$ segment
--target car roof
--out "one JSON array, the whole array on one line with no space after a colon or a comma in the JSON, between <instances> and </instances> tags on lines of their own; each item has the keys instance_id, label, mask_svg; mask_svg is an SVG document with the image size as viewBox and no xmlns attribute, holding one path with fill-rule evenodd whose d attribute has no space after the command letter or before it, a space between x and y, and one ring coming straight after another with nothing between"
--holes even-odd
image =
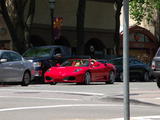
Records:
<instances>
[{"instance_id":1,"label":"car roof","mask_svg":"<svg viewBox=\"0 0 160 120\"><path fill-rule=\"evenodd\" d=\"M43 46L36 46L31 48L31 49L34 48L49 48L62 47L66 47L68 46L56 45L47 45Z\"/></svg>"}]
</instances>

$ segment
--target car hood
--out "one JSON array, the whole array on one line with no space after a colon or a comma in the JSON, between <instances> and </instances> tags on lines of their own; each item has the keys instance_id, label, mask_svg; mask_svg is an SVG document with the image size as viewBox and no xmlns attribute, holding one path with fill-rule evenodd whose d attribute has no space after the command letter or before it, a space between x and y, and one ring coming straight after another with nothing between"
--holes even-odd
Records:
<instances>
[{"instance_id":1,"label":"car hood","mask_svg":"<svg viewBox=\"0 0 160 120\"><path fill-rule=\"evenodd\" d=\"M27 60L34 61L34 62L38 61L42 61L51 59L51 57L23 57Z\"/></svg>"}]
</instances>

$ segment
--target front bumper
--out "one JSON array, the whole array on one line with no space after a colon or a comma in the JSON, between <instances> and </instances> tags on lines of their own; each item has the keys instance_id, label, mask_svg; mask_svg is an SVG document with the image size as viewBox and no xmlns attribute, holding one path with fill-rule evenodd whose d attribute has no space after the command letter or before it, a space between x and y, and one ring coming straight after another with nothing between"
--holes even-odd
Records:
<instances>
[{"instance_id":1,"label":"front bumper","mask_svg":"<svg viewBox=\"0 0 160 120\"><path fill-rule=\"evenodd\" d=\"M46 74L44 78L46 83L57 82L72 83L80 83L84 82L84 75L83 74L75 75L62 75L58 76L54 75L48 75Z\"/></svg>"}]
</instances>

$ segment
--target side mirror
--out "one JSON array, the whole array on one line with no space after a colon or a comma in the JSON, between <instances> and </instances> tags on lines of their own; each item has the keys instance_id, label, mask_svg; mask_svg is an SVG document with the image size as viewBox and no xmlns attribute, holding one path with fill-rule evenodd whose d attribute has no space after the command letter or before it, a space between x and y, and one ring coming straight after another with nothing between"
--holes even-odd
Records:
<instances>
[{"instance_id":1,"label":"side mirror","mask_svg":"<svg viewBox=\"0 0 160 120\"><path fill-rule=\"evenodd\" d=\"M60 64L58 63L57 62L56 67L60 67Z\"/></svg>"},{"instance_id":2,"label":"side mirror","mask_svg":"<svg viewBox=\"0 0 160 120\"><path fill-rule=\"evenodd\" d=\"M7 61L7 59L0 59L0 63L8 62Z\"/></svg>"}]
</instances>

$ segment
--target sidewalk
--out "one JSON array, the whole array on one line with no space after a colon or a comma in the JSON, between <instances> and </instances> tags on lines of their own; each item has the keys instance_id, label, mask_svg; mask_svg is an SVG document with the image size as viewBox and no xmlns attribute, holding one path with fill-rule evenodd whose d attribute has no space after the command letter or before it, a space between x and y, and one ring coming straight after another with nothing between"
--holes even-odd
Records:
<instances>
[{"instance_id":1,"label":"sidewalk","mask_svg":"<svg viewBox=\"0 0 160 120\"><path fill-rule=\"evenodd\" d=\"M131 117L130 120L160 120L160 116L143 116L145 117L141 116L143 117ZM108 119L111 120L124 120L124 118L117 118L115 119Z\"/></svg>"}]
</instances>

